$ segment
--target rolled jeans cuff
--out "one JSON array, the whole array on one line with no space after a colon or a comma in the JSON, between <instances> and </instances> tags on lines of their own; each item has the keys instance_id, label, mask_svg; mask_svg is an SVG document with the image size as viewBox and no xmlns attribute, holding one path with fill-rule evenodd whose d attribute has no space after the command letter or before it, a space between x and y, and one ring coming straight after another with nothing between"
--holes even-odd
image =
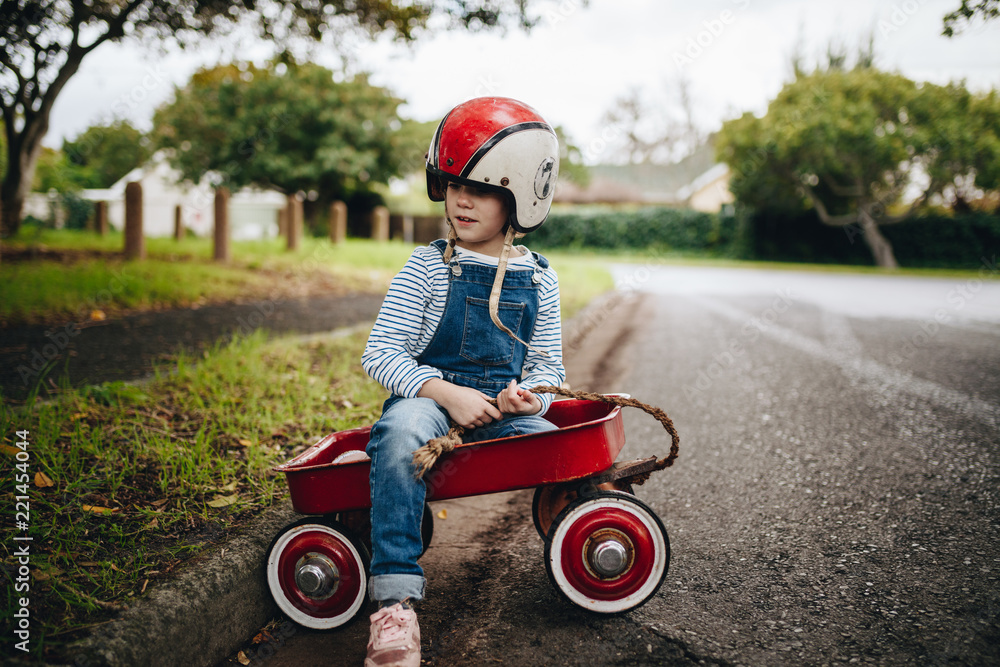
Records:
<instances>
[{"instance_id":1,"label":"rolled jeans cuff","mask_svg":"<svg viewBox=\"0 0 1000 667\"><path fill-rule=\"evenodd\" d=\"M373 575L370 580L369 589L370 597L373 601L410 599L415 601L423 599L426 582L424 576L409 574L385 574L381 575Z\"/></svg>"}]
</instances>

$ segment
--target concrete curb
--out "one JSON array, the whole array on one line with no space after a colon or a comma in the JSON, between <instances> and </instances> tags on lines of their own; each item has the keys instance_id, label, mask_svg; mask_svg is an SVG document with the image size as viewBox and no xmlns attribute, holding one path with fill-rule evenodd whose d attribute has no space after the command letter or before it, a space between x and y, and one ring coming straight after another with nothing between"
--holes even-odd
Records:
<instances>
[{"instance_id":1,"label":"concrete curb","mask_svg":"<svg viewBox=\"0 0 1000 667\"><path fill-rule=\"evenodd\" d=\"M245 532L185 565L179 577L138 601L118 618L71 648L69 654L73 667L110 667L158 666L213 667L230 656L250 637L274 617L278 611L267 584L265 569L266 551L281 528L301 517L286 499L254 520ZM613 291L594 300L564 324L564 335L576 349L590 331L616 312L621 304Z\"/></svg>"},{"instance_id":2,"label":"concrete curb","mask_svg":"<svg viewBox=\"0 0 1000 667\"><path fill-rule=\"evenodd\" d=\"M189 564L178 578L139 601L116 620L73 647L70 652L71 664L81 667L107 666L116 667L189 665L210 667L225 659L250 636L269 621L277 611L266 582L265 555L271 541L281 528L299 517L286 499L256 519L247 532L214 549L194 564Z\"/></svg>"}]
</instances>

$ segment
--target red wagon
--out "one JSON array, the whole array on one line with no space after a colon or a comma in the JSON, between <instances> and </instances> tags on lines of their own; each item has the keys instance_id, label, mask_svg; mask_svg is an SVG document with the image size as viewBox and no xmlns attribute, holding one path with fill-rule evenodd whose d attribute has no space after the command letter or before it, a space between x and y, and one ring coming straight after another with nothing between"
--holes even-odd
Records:
<instances>
[{"instance_id":1,"label":"red wagon","mask_svg":"<svg viewBox=\"0 0 1000 667\"><path fill-rule=\"evenodd\" d=\"M533 522L545 543L544 560L549 579L567 600L590 611L607 614L627 611L644 603L656 593L668 571L670 552L667 530L653 511L632 494L632 479L645 479L657 466L657 458L615 463L625 441L620 407L592 400L563 400L554 402L545 415L559 430L460 445L441 457L425 477L429 501L534 487ZM369 554L370 461L364 453L371 426L329 434L296 458L275 468L286 475L294 510L310 516L287 526L275 539L268 553L267 572L269 587L280 609L295 622L310 628L329 629L345 624L363 611L367 594ZM423 526L425 551L430 542L434 517L425 505Z\"/></svg>"}]
</instances>

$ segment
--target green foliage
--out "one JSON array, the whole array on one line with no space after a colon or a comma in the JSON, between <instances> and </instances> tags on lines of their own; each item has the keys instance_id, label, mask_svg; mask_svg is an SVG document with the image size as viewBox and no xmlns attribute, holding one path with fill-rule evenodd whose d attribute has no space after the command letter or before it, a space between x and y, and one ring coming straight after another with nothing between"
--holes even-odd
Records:
<instances>
[{"instance_id":1,"label":"green foliage","mask_svg":"<svg viewBox=\"0 0 1000 667\"><path fill-rule=\"evenodd\" d=\"M80 186L78 180L79 174L61 151L43 147L37 162L32 190L36 192L48 192L53 190L57 192L65 192L78 190Z\"/></svg>"},{"instance_id":2,"label":"green foliage","mask_svg":"<svg viewBox=\"0 0 1000 667\"><path fill-rule=\"evenodd\" d=\"M919 215L898 224L884 226L883 232L892 244L897 258L902 266L928 268L975 269L980 268L984 256L992 258L1000 244L1000 217L981 213L950 217L938 214ZM743 256L749 259L851 265L871 265L871 256L863 242L859 226L833 227L823 224L813 210L794 213L758 212L748 219L750 244Z\"/></svg>"},{"instance_id":3,"label":"green foliage","mask_svg":"<svg viewBox=\"0 0 1000 667\"><path fill-rule=\"evenodd\" d=\"M683 209L663 208L645 208L632 211L604 211L552 213L545 224L530 235L532 248L563 248L580 249L589 248L606 250L649 249L666 252L697 252L717 255L730 253L737 236L736 218L729 216L722 216Z\"/></svg>"},{"instance_id":4,"label":"green foliage","mask_svg":"<svg viewBox=\"0 0 1000 667\"><path fill-rule=\"evenodd\" d=\"M77 183L84 188L108 188L130 171L146 162L151 154L148 141L142 133L125 120L118 120L108 124L91 126L71 141L64 141L62 149L69 163L78 169Z\"/></svg>"},{"instance_id":5,"label":"green foliage","mask_svg":"<svg viewBox=\"0 0 1000 667\"><path fill-rule=\"evenodd\" d=\"M995 92L976 96L961 85L917 84L901 75L882 72L866 66L847 70L836 68L801 75L782 89L762 119L746 114L723 125L717 145L718 157L729 164L732 171L730 189L740 203L762 212L790 213L814 206L822 222L833 225L865 224L865 239L879 263L893 263L891 248L878 231L879 225L909 216L934 195L951 202L968 200L979 192L1000 187L1000 103ZM914 187L922 188L922 195L901 210L902 196Z\"/></svg>"},{"instance_id":6,"label":"green foliage","mask_svg":"<svg viewBox=\"0 0 1000 667\"><path fill-rule=\"evenodd\" d=\"M969 0L961 0L960 6L955 10L943 16L943 27L942 34L948 37L952 37L970 25L976 17L980 17L984 22L1000 17L1000 0L980 0L976 3Z\"/></svg>"},{"instance_id":7,"label":"green foliage","mask_svg":"<svg viewBox=\"0 0 1000 667\"><path fill-rule=\"evenodd\" d=\"M65 227L71 230L80 230L85 229L88 220L94 212L94 205L91 201L84 199L74 192L64 192L60 198L64 210L66 214Z\"/></svg>"},{"instance_id":8,"label":"green foliage","mask_svg":"<svg viewBox=\"0 0 1000 667\"><path fill-rule=\"evenodd\" d=\"M590 173L588 168L584 163L581 149L572 141L561 126L557 126L555 129L558 140L560 152L559 178L576 184L585 188L590 182Z\"/></svg>"},{"instance_id":9,"label":"green foliage","mask_svg":"<svg viewBox=\"0 0 1000 667\"><path fill-rule=\"evenodd\" d=\"M316 191L322 201L347 199L400 172L407 151L412 151L410 136L398 134L402 124L396 112L400 101L381 88L371 86L364 75L338 83L332 71L314 64L277 63L265 69L249 65L226 65L198 71L185 88L177 90L173 101L157 110L154 119L154 142L156 147L173 149L172 163L186 178L196 182L211 171L220 175L222 183L234 189L249 185L275 187L287 192Z\"/></svg>"},{"instance_id":10,"label":"green foliage","mask_svg":"<svg viewBox=\"0 0 1000 667\"><path fill-rule=\"evenodd\" d=\"M898 173L899 165L909 158L908 149L914 149L915 128L907 122L905 109L914 99L916 85L904 77L868 69L857 69L849 71L833 70L800 77L784 87L768 108L767 116L759 119L748 114L723 126L717 146L719 157L728 163L732 171L731 190L741 203L763 209L777 203L790 209L814 192L831 213L840 213L849 208L851 197L874 196L867 185L878 184L878 190L888 190L907 174Z\"/></svg>"},{"instance_id":11,"label":"green foliage","mask_svg":"<svg viewBox=\"0 0 1000 667\"><path fill-rule=\"evenodd\" d=\"M402 161L400 167L400 175L404 176L415 173L423 175L425 168L425 157L439 121L434 120L421 122L403 118L400 122L399 128L394 137Z\"/></svg>"},{"instance_id":12,"label":"green foliage","mask_svg":"<svg viewBox=\"0 0 1000 667\"><path fill-rule=\"evenodd\" d=\"M6 173L7 161L7 148L6 127L2 120L0 120L0 179L2 179Z\"/></svg>"},{"instance_id":13,"label":"green foliage","mask_svg":"<svg viewBox=\"0 0 1000 667\"><path fill-rule=\"evenodd\" d=\"M906 266L938 268L956 268L977 269L982 267L984 258L989 259L995 263L997 251L1000 247L1000 216L981 213L973 213L961 216L920 215L901 224L885 227L884 232L892 243L898 258Z\"/></svg>"}]
</instances>

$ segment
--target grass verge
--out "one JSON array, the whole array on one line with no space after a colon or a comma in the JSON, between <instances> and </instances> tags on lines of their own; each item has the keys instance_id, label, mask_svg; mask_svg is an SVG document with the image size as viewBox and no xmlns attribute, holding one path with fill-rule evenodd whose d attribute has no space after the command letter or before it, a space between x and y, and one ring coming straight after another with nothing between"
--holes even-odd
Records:
<instances>
[{"instance_id":1,"label":"grass verge","mask_svg":"<svg viewBox=\"0 0 1000 667\"><path fill-rule=\"evenodd\" d=\"M76 321L115 316L131 311L184 307L219 302L297 297L319 292L381 291L408 256L413 247L399 242L385 243L352 239L336 246L325 239L306 238L298 251L289 252L281 239L232 243L232 260L224 264L211 260L212 242L207 239L147 239L147 260L127 261L121 256L121 235L109 234L106 238L88 232L48 231L26 241L13 240L4 243L0 275L0 321L8 325Z\"/></svg>"},{"instance_id":2,"label":"grass verge","mask_svg":"<svg viewBox=\"0 0 1000 667\"><path fill-rule=\"evenodd\" d=\"M300 342L290 339L267 341L261 332L217 347L200 360L179 358L176 371L142 386L113 383L64 392L58 399L16 410L0 405L0 425L5 436L2 446L4 506L12 516L16 494L30 497L32 647L40 659L53 660L88 628L103 622L171 574L178 564L217 542L286 493L285 483L270 467L297 454L324 434L375 421L386 392L363 374L358 359L366 334L359 331L345 336ZM12 579L17 568L16 541L3 540L4 567ZM9 585L4 625L12 626L17 594ZM18 468L17 432L26 432L28 460ZM5 642L4 652L12 656L12 642ZM5 525L15 526L13 515Z\"/></svg>"}]
</instances>

